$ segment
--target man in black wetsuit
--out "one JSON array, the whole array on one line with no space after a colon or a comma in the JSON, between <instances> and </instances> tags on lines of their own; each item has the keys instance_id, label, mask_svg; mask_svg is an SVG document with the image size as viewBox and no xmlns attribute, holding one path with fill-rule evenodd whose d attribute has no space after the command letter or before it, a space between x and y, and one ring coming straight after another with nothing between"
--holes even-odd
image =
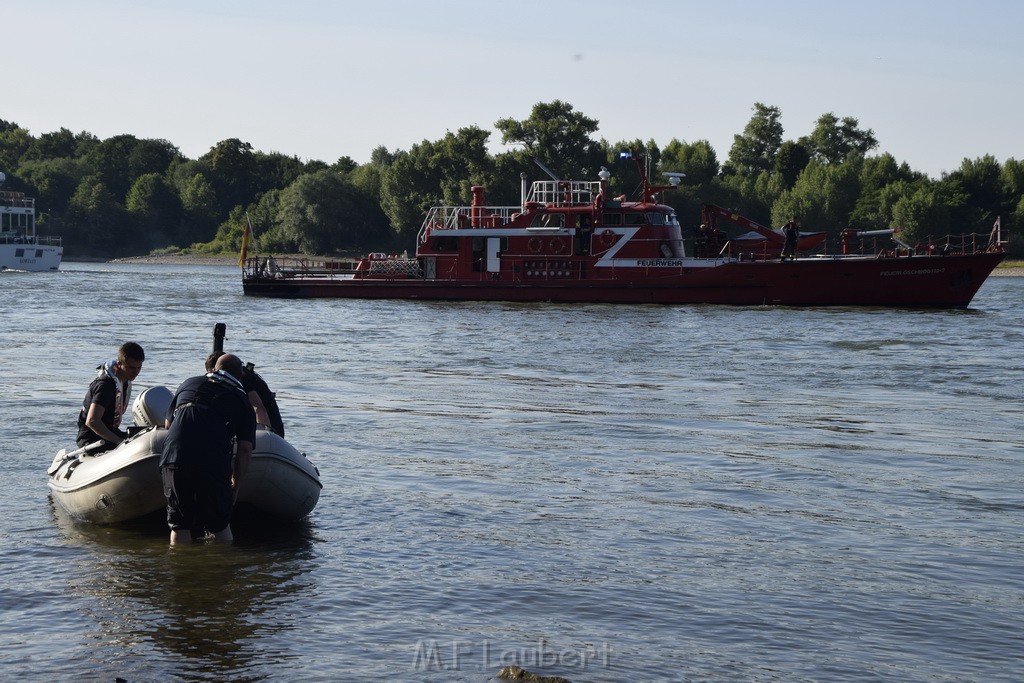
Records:
<instances>
[{"instance_id":1,"label":"man in black wetsuit","mask_svg":"<svg viewBox=\"0 0 1024 683\"><path fill-rule=\"evenodd\" d=\"M796 257L797 242L799 235L799 229L795 217L783 227L783 231L785 240L781 256L782 261L788 258L793 261Z\"/></svg>"},{"instance_id":2,"label":"man in black wetsuit","mask_svg":"<svg viewBox=\"0 0 1024 683\"><path fill-rule=\"evenodd\" d=\"M127 433L120 429L120 422L128 407L132 384L141 371L145 356L143 348L135 342L126 342L119 347L117 357L97 367L97 376L89 385L78 419L77 446L82 447L100 440L106 442L95 453L113 449L127 437Z\"/></svg>"},{"instance_id":3,"label":"man in black wetsuit","mask_svg":"<svg viewBox=\"0 0 1024 683\"><path fill-rule=\"evenodd\" d=\"M192 541L191 530L204 527L219 541L233 541L230 523L236 488L247 472L255 438L255 416L239 378L243 375L242 363L235 355L225 354L218 358L213 372L185 380L176 391L169 407L166 422L168 429L160 463L165 495L168 501L167 514L171 544ZM237 449L232 458L233 443Z\"/></svg>"},{"instance_id":4,"label":"man in black wetsuit","mask_svg":"<svg viewBox=\"0 0 1024 683\"><path fill-rule=\"evenodd\" d=\"M280 437L285 438L285 432L280 410L276 401L276 395L260 375L255 372L253 363L246 363L243 372L242 383L256 413L257 424L267 426ZM214 352L207 357L205 365L208 372L212 370L221 353Z\"/></svg>"}]
</instances>

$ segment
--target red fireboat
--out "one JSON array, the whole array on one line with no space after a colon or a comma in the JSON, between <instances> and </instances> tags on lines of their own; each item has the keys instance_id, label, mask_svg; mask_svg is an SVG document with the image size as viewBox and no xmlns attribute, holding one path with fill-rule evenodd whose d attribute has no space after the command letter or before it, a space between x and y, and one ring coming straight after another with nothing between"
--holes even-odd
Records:
<instances>
[{"instance_id":1,"label":"red fireboat","mask_svg":"<svg viewBox=\"0 0 1024 683\"><path fill-rule=\"evenodd\" d=\"M787 240L783 231L758 224L722 207L707 205L689 255L675 209L658 201L658 195L677 186L683 174L667 173L670 185L652 186L638 159L643 188L635 201L607 195L608 170L602 168L597 181L560 180L538 163L552 179L523 184L520 206L487 206L484 187L473 187L471 206L437 206L430 209L417 236L415 256L375 253L356 260L296 259L256 256L244 262L242 284L245 295L290 298L341 298L553 302L966 308L993 269L1005 258L1006 240L996 227L986 239L975 236L952 236L929 244L907 245L890 231L843 231L837 253L829 253L824 233L798 232L792 255L783 255ZM719 219L748 231L731 238Z\"/></svg>"}]
</instances>

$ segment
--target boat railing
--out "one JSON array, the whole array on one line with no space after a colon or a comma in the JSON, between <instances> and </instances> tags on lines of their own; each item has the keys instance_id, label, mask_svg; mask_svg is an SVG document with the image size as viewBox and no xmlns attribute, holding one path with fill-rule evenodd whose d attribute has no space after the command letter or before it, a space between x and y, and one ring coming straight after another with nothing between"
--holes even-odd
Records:
<instances>
[{"instance_id":1,"label":"boat railing","mask_svg":"<svg viewBox=\"0 0 1024 683\"><path fill-rule=\"evenodd\" d=\"M30 234L25 234L13 231L0 232L0 243L5 244L19 244L29 246L39 245L40 246L62 246L62 237L56 236L37 236Z\"/></svg>"},{"instance_id":2,"label":"boat railing","mask_svg":"<svg viewBox=\"0 0 1024 683\"><path fill-rule=\"evenodd\" d=\"M435 206L429 210L418 233L418 243L423 243L428 229L432 231L462 229L477 227L496 227L509 221L517 213L523 210L518 206Z\"/></svg>"},{"instance_id":3,"label":"boat railing","mask_svg":"<svg viewBox=\"0 0 1024 683\"><path fill-rule=\"evenodd\" d=\"M243 266L243 278L248 279L285 279L297 277L329 277L354 273L359 265L358 259L315 259L290 257L257 256L247 258Z\"/></svg>"},{"instance_id":4,"label":"boat railing","mask_svg":"<svg viewBox=\"0 0 1024 683\"><path fill-rule=\"evenodd\" d=\"M243 280L284 280L298 278L348 279L357 273L392 276L420 277L422 273L419 260L401 255L371 254L368 258L362 259L341 258L337 259L260 256L247 258L243 266Z\"/></svg>"},{"instance_id":5,"label":"boat railing","mask_svg":"<svg viewBox=\"0 0 1024 683\"><path fill-rule=\"evenodd\" d=\"M847 235L833 236L811 249L800 251L801 256L805 258L823 257L827 258L848 257L897 257L933 255L968 255L991 252L1004 252L1008 243L1008 235L1002 232L998 234L968 233L939 236L928 235L910 244L893 235L892 230L869 230L865 231L852 231ZM770 260L778 258L777 250L771 250L766 241L759 248L748 245L737 246L730 240L725 242L718 255L743 260Z\"/></svg>"},{"instance_id":6,"label":"boat railing","mask_svg":"<svg viewBox=\"0 0 1024 683\"><path fill-rule=\"evenodd\" d=\"M402 276L417 278L422 276L422 270L419 260L400 257L389 257L382 259L369 259L369 275Z\"/></svg>"},{"instance_id":7,"label":"boat railing","mask_svg":"<svg viewBox=\"0 0 1024 683\"><path fill-rule=\"evenodd\" d=\"M544 205L563 206L584 206L592 203L601 190L601 181L559 181L534 181L526 202L536 202Z\"/></svg>"},{"instance_id":8,"label":"boat railing","mask_svg":"<svg viewBox=\"0 0 1024 683\"><path fill-rule=\"evenodd\" d=\"M8 191L0 191L0 209L7 208L16 208L34 211L35 198L31 197L26 197L23 193Z\"/></svg>"},{"instance_id":9,"label":"boat railing","mask_svg":"<svg viewBox=\"0 0 1024 683\"><path fill-rule=\"evenodd\" d=\"M843 241L839 253L846 255L873 256L903 256L949 254L969 255L990 252L1003 252L1008 242L1006 234L963 233L940 236L927 235L913 244L908 243L891 236L886 238L867 233L862 237Z\"/></svg>"}]
</instances>

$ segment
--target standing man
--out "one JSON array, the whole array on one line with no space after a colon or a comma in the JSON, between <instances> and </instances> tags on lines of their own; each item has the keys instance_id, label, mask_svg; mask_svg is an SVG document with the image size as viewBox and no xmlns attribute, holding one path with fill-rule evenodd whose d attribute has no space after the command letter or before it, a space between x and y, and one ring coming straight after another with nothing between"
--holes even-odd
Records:
<instances>
[{"instance_id":1,"label":"standing man","mask_svg":"<svg viewBox=\"0 0 1024 683\"><path fill-rule=\"evenodd\" d=\"M787 257L791 260L795 260L796 256L797 243L799 235L799 229L795 217L785 225L783 229L785 240L781 256L784 261Z\"/></svg>"},{"instance_id":2,"label":"standing man","mask_svg":"<svg viewBox=\"0 0 1024 683\"><path fill-rule=\"evenodd\" d=\"M167 501L167 515L171 544L191 542L191 529L205 527L217 541L228 542L233 540L230 522L237 487L247 471L255 439L255 414L241 383L244 368L239 358L230 353L218 357L213 372L187 379L179 386L169 406L166 423L168 430L160 462L164 491Z\"/></svg>"},{"instance_id":3,"label":"standing man","mask_svg":"<svg viewBox=\"0 0 1024 683\"><path fill-rule=\"evenodd\" d=\"M145 357L143 348L135 342L126 342L119 347L117 357L97 367L97 377L89 385L78 420L77 446L82 447L99 440L105 441L103 447L95 452L101 452L115 448L127 437L127 433L119 429L121 420L128 408L132 384L141 371Z\"/></svg>"}]
</instances>

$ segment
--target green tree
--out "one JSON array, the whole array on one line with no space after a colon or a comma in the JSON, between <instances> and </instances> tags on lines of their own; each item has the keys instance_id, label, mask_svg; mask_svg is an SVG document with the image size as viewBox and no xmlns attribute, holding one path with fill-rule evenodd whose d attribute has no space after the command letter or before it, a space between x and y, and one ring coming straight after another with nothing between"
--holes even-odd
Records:
<instances>
[{"instance_id":1,"label":"green tree","mask_svg":"<svg viewBox=\"0 0 1024 683\"><path fill-rule=\"evenodd\" d=\"M380 205L381 190L385 173L394 159L393 155L388 154L386 148L378 147L371 155L371 162L355 167L346 177L366 196L373 199L380 211L380 224L387 229L388 219Z\"/></svg>"},{"instance_id":2,"label":"green tree","mask_svg":"<svg viewBox=\"0 0 1024 683\"><path fill-rule=\"evenodd\" d=\"M949 212L936 192L930 187L920 186L911 194L901 197L893 206L890 227L896 231L898 239L910 245L915 245L936 240L949 233Z\"/></svg>"},{"instance_id":3,"label":"green tree","mask_svg":"<svg viewBox=\"0 0 1024 683\"><path fill-rule=\"evenodd\" d=\"M328 254L358 245L365 241L367 234L380 229L380 224L373 225L375 203L369 200L352 184L335 171L328 169L302 175L281 193L277 219L280 237L296 245L300 252L308 254Z\"/></svg>"},{"instance_id":4,"label":"green tree","mask_svg":"<svg viewBox=\"0 0 1024 683\"><path fill-rule=\"evenodd\" d=\"M358 164L348 156L341 156L334 164L330 166L331 169L343 175L347 175L354 171L358 166Z\"/></svg>"},{"instance_id":5,"label":"green tree","mask_svg":"<svg viewBox=\"0 0 1024 683\"><path fill-rule=\"evenodd\" d=\"M598 121L575 111L572 105L558 99L548 103L536 103L528 118L520 121L510 118L503 118L495 122L495 128L502 133L502 144L522 144L524 158L536 157L562 179L579 179L595 174L602 162L604 155L601 145L590 137L598 130Z\"/></svg>"},{"instance_id":6,"label":"green tree","mask_svg":"<svg viewBox=\"0 0 1024 683\"><path fill-rule=\"evenodd\" d=\"M139 139L132 135L125 134L111 137L102 141L88 152L84 159L90 166L93 173L97 175L102 183L119 203L123 201L134 179L130 171L130 158Z\"/></svg>"},{"instance_id":7,"label":"green tree","mask_svg":"<svg viewBox=\"0 0 1024 683\"><path fill-rule=\"evenodd\" d=\"M38 212L60 216L68 210L71 198L77 189L81 181L87 174L87 167L82 163L71 158L50 158L46 159L22 161L18 169L18 173L28 185L28 193L38 198L36 207Z\"/></svg>"},{"instance_id":8,"label":"green tree","mask_svg":"<svg viewBox=\"0 0 1024 683\"><path fill-rule=\"evenodd\" d=\"M139 177L129 191L126 200L126 208L135 220L140 240L148 250L170 246L178 236L178 230L183 217L182 205L178 196L167 184L160 173L148 173Z\"/></svg>"},{"instance_id":9,"label":"green tree","mask_svg":"<svg viewBox=\"0 0 1024 683\"><path fill-rule=\"evenodd\" d=\"M251 191L257 196L273 189L283 189L292 183L301 175L312 170L296 156L289 156L279 153L266 154L256 151L253 156L255 171ZM251 197L245 201L252 201Z\"/></svg>"},{"instance_id":10,"label":"green tree","mask_svg":"<svg viewBox=\"0 0 1024 683\"><path fill-rule=\"evenodd\" d=\"M1009 221L1004 226L1002 237L1005 240L1009 234L1013 234L1020 235L1021 227L1024 226L1024 197L1021 197L1017 204L1009 215ZM1017 239L1010 241L1009 251L1016 258L1021 258L1024 254L1024 241L1018 237Z\"/></svg>"},{"instance_id":11,"label":"green tree","mask_svg":"<svg viewBox=\"0 0 1024 683\"><path fill-rule=\"evenodd\" d=\"M147 174L164 174L173 162L183 157L177 147L168 141L161 139L138 139L134 144L128 156L127 163L127 171L129 179L133 183L140 177Z\"/></svg>"},{"instance_id":12,"label":"green tree","mask_svg":"<svg viewBox=\"0 0 1024 683\"><path fill-rule=\"evenodd\" d=\"M250 203L256 195L257 161L251 144L231 137L216 144L208 153L199 158L209 169L209 179L214 188L219 205L219 214L226 216L233 207Z\"/></svg>"},{"instance_id":13,"label":"green tree","mask_svg":"<svg viewBox=\"0 0 1024 683\"><path fill-rule=\"evenodd\" d=\"M216 193L212 185L203 173L195 172L184 183L180 190L180 199L184 213L183 220L177 235L176 244L185 245L208 240L214 235L219 215Z\"/></svg>"},{"instance_id":14,"label":"green tree","mask_svg":"<svg viewBox=\"0 0 1024 683\"><path fill-rule=\"evenodd\" d=\"M886 153L879 156L865 158L861 165L860 178L860 191L850 216L850 226L866 230L881 230L888 227L892 219L892 208L896 201L907 194L912 194L920 184L927 184L928 178L922 174L913 172L906 163L898 164L891 154Z\"/></svg>"},{"instance_id":15,"label":"green tree","mask_svg":"<svg viewBox=\"0 0 1024 683\"><path fill-rule=\"evenodd\" d=\"M23 156L23 160L45 160L63 158L72 158L76 157L77 143L76 136L69 130L64 127L57 131L43 134L34 140L26 150Z\"/></svg>"},{"instance_id":16,"label":"green tree","mask_svg":"<svg viewBox=\"0 0 1024 683\"><path fill-rule=\"evenodd\" d=\"M782 193L772 206L771 217L773 225L781 225L795 217L804 229L825 230L833 234L849 225L849 217L859 193L859 178L860 166L856 163L848 163L832 166L812 160L801 174L792 188Z\"/></svg>"},{"instance_id":17,"label":"green tree","mask_svg":"<svg viewBox=\"0 0 1024 683\"><path fill-rule=\"evenodd\" d=\"M719 174L720 168L716 153L709 141L701 139L693 143L683 142L673 138L661 152L661 170L667 172L682 172L687 175L682 181L683 185L693 186L709 184Z\"/></svg>"},{"instance_id":18,"label":"green tree","mask_svg":"<svg viewBox=\"0 0 1024 683\"><path fill-rule=\"evenodd\" d=\"M975 159L963 159L959 169L944 176L938 184L940 196L949 209L951 225L956 232L971 233L988 233L995 219L1008 204L1002 177L1002 168L991 154Z\"/></svg>"},{"instance_id":19,"label":"green tree","mask_svg":"<svg viewBox=\"0 0 1024 683\"><path fill-rule=\"evenodd\" d=\"M471 200L470 187L474 185L488 186L488 179L493 177L494 162L487 151L486 144L489 134L476 126L460 129L455 134L449 133L441 140L436 142L425 141L398 155L384 173L382 178L380 204L388 218L394 231L406 239L415 236L421 226L425 211L433 204L466 205Z\"/></svg>"},{"instance_id":20,"label":"green tree","mask_svg":"<svg viewBox=\"0 0 1024 683\"><path fill-rule=\"evenodd\" d=\"M282 190L275 190L268 191L260 196L254 204L250 205L246 213L253 226L253 240L250 247L251 253L265 252L270 253L298 253L298 245L292 240L282 233L280 221L280 209ZM240 249L241 230L245 225L239 221L238 242L231 244L231 250Z\"/></svg>"},{"instance_id":21,"label":"green tree","mask_svg":"<svg viewBox=\"0 0 1024 683\"><path fill-rule=\"evenodd\" d=\"M785 141L780 147L773 163L773 170L782 176L787 188L792 187L799 175L807 165L811 158L811 153L802 143L793 141Z\"/></svg>"},{"instance_id":22,"label":"green tree","mask_svg":"<svg viewBox=\"0 0 1024 683\"><path fill-rule=\"evenodd\" d=\"M743 175L755 175L762 171L769 171L773 168L776 156L782 144L783 127L780 122L781 112L777 107L765 105L759 102L753 106L754 113L741 135L735 135L727 163L731 172Z\"/></svg>"},{"instance_id":23,"label":"green tree","mask_svg":"<svg viewBox=\"0 0 1024 683\"><path fill-rule=\"evenodd\" d=\"M773 217L772 207L788 188L781 173L769 171L761 171L755 174L737 174L725 176L722 180L721 186L708 196L716 197L708 201L712 203L730 207L746 217L763 224L771 224Z\"/></svg>"},{"instance_id":24,"label":"green tree","mask_svg":"<svg viewBox=\"0 0 1024 683\"><path fill-rule=\"evenodd\" d=\"M1009 197L1011 205L1015 205L1024 194L1024 161L1019 161L1013 158L1005 160L1000 173L1000 178L1005 196Z\"/></svg>"},{"instance_id":25,"label":"green tree","mask_svg":"<svg viewBox=\"0 0 1024 683\"><path fill-rule=\"evenodd\" d=\"M799 141L810 152L813 159L825 164L840 164L852 153L863 156L869 151L877 147L878 143L874 136L873 129L861 130L857 118L845 117L840 120L832 113L827 113L820 116L811 135Z\"/></svg>"},{"instance_id":26,"label":"green tree","mask_svg":"<svg viewBox=\"0 0 1024 683\"><path fill-rule=\"evenodd\" d=\"M67 215L62 227L65 246L70 250L89 255L114 256L132 252L133 246L128 237L130 223L126 220L125 211L97 174L85 177L72 197Z\"/></svg>"},{"instance_id":27,"label":"green tree","mask_svg":"<svg viewBox=\"0 0 1024 683\"><path fill-rule=\"evenodd\" d=\"M10 175L18 166L21 158L33 143L33 139L27 130L2 121L7 129L0 129L0 170Z\"/></svg>"}]
</instances>

